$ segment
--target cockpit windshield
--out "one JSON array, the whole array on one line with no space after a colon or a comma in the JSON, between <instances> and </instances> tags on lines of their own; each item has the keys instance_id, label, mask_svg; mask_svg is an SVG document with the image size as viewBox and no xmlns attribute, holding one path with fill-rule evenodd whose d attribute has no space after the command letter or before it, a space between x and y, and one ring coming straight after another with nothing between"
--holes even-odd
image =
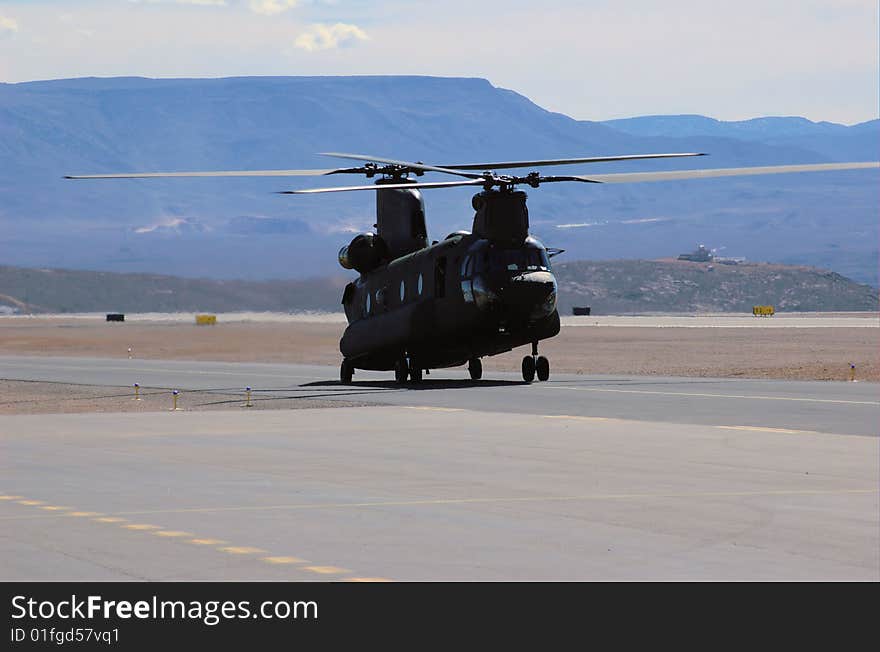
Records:
<instances>
[{"instance_id":1,"label":"cockpit windshield","mask_svg":"<svg viewBox=\"0 0 880 652\"><path fill-rule=\"evenodd\" d=\"M549 260L545 250L537 248L509 249L493 249L489 253L490 270L495 271L505 270L510 271L527 271L546 270L550 268Z\"/></svg>"}]
</instances>

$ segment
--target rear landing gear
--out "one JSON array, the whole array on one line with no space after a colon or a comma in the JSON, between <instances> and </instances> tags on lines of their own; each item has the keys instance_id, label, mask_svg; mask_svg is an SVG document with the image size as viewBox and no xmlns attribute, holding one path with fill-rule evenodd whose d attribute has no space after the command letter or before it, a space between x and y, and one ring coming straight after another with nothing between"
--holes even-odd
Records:
<instances>
[{"instance_id":1,"label":"rear landing gear","mask_svg":"<svg viewBox=\"0 0 880 652\"><path fill-rule=\"evenodd\" d=\"M409 378L412 383L417 383L421 382L423 375L423 369L417 365L415 359L408 359L405 355L401 355L396 362L394 367L395 375L395 379L398 384L405 384Z\"/></svg>"},{"instance_id":2,"label":"rear landing gear","mask_svg":"<svg viewBox=\"0 0 880 652\"><path fill-rule=\"evenodd\" d=\"M471 379L476 381L481 379L482 375L482 366L480 358L473 358L469 360L468 369Z\"/></svg>"},{"instance_id":3,"label":"rear landing gear","mask_svg":"<svg viewBox=\"0 0 880 652\"><path fill-rule=\"evenodd\" d=\"M340 383L346 385L352 383L352 379L354 374L354 369L351 363L347 360L343 360L340 367Z\"/></svg>"},{"instance_id":4,"label":"rear landing gear","mask_svg":"<svg viewBox=\"0 0 880 652\"><path fill-rule=\"evenodd\" d=\"M522 364L522 377L525 382L532 382L537 374L538 381L545 381L549 380L550 370L549 360L543 356L538 356L537 342L532 342L532 355L523 357Z\"/></svg>"},{"instance_id":5,"label":"rear landing gear","mask_svg":"<svg viewBox=\"0 0 880 652\"><path fill-rule=\"evenodd\" d=\"M400 356L395 364L395 381L399 384L403 384L406 382L409 375L409 367L408 362L405 356Z\"/></svg>"}]
</instances>

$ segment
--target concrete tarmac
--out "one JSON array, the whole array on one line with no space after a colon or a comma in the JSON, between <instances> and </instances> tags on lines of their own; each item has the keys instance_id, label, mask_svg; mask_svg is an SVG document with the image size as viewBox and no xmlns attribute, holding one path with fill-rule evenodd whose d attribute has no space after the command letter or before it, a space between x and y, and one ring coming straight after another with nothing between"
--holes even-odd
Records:
<instances>
[{"instance_id":1,"label":"concrete tarmac","mask_svg":"<svg viewBox=\"0 0 880 652\"><path fill-rule=\"evenodd\" d=\"M356 372L352 386L338 384L338 369L311 365L122 359L0 356L0 378L129 387L138 382L142 388L226 393L252 387L258 404L271 404L272 400L296 398L336 399L390 405L424 406L532 414L595 416L662 422L774 428L874 436L880 434L880 387L877 383L740 379L680 378L650 376L595 376L553 373L549 382L524 384L519 374L499 372L486 368L482 381L470 382L465 368L433 371L420 385L402 387L393 382L393 372Z\"/></svg>"},{"instance_id":2,"label":"concrete tarmac","mask_svg":"<svg viewBox=\"0 0 880 652\"><path fill-rule=\"evenodd\" d=\"M431 375L421 390L399 389L383 374L357 373L354 387L335 384L335 369L284 365L7 357L0 359L0 377L120 385L135 383L194 391L250 385L272 395L321 394L378 403L368 408L0 416L0 580L632 580L880 580L880 456L878 388L874 384L566 376L527 386L508 375L492 374L480 385L463 380L462 369Z\"/></svg>"}]
</instances>

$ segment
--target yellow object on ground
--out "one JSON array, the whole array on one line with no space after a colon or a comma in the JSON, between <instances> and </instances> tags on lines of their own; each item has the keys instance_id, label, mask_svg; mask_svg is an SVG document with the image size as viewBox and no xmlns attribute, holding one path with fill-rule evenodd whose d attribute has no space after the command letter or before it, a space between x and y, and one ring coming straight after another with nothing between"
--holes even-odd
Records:
<instances>
[{"instance_id":1,"label":"yellow object on ground","mask_svg":"<svg viewBox=\"0 0 880 652\"><path fill-rule=\"evenodd\" d=\"M195 320L197 325L215 325L217 321L216 315L212 314L196 314Z\"/></svg>"}]
</instances>

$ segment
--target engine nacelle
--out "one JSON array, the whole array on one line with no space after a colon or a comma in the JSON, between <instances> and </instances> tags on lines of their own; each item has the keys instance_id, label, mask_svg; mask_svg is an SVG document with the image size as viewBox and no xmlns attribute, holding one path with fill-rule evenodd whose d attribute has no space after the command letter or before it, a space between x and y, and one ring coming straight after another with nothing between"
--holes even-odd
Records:
<instances>
[{"instance_id":1,"label":"engine nacelle","mask_svg":"<svg viewBox=\"0 0 880 652\"><path fill-rule=\"evenodd\" d=\"M343 247L339 252L338 258L341 266L346 269L354 269L363 275L375 269L388 259L388 247L384 240L376 234L370 233L356 235L349 245Z\"/></svg>"}]
</instances>

